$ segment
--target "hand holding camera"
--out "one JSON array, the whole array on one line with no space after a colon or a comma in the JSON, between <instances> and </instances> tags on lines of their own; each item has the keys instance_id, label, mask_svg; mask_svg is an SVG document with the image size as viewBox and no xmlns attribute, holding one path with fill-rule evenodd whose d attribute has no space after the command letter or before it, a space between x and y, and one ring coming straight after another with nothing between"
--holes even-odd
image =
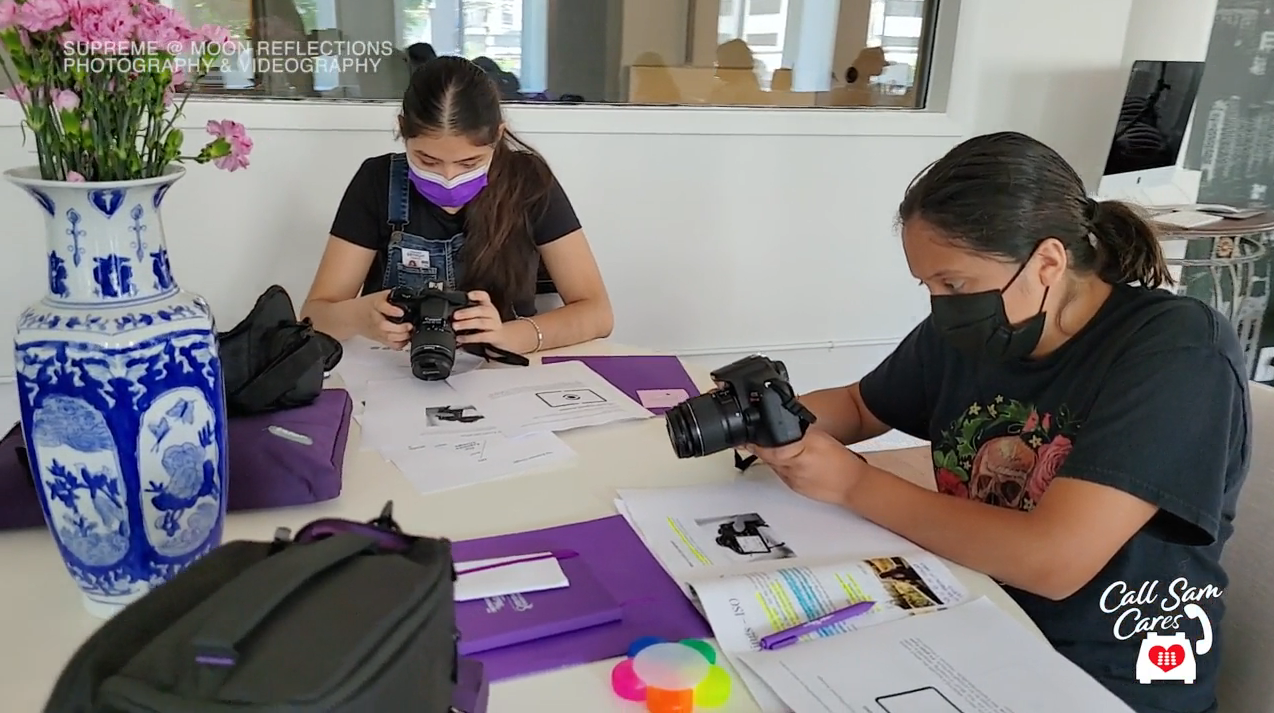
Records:
<instances>
[{"instance_id":1,"label":"hand holding camera","mask_svg":"<svg viewBox=\"0 0 1274 713\"><path fill-rule=\"evenodd\" d=\"M410 330L409 345L409 358L413 376L426 381L444 380L449 377L454 366L457 343L457 331L454 323L457 312L479 306L466 293L446 290L440 284L433 283L423 288L393 288L385 299L389 305L400 313L398 317L388 316L389 320L404 326Z\"/></svg>"},{"instance_id":2,"label":"hand holding camera","mask_svg":"<svg viewBox=\"0 0 1274 713\"><path fill-rule=\"evenodd\" d=\"M472 291L467 294L471 306L456 311L453 317L453 327L457 335L457 345L485 343L500 346L501 342L499 336L504 324L498 309L494 306L488 293L481 291Z\"/></svg>"},{"instance_id":3,"label":"hand holding camera","mask_svg":"<svg viewBox=\"0 0 1274 713\"><path fill-rule=\"evenodd\" d=\"M401 321L403 314L401 309L391 304L388 299L391 291L387 290L360 299L366 310L365 325L363 331L363 336L395 349L402 349L409 343L411 336L411 325Z\"/></svg>"}]
</instances>

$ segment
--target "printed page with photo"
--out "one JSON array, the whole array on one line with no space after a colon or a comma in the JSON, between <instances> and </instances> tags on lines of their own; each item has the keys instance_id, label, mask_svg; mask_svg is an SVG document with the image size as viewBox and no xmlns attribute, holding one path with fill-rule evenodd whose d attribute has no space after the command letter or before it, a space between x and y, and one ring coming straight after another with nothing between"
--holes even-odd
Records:
<instances>
[{"instance_id":1,"label":"printed page with photo","mask_svg":"<svg viewBox=\"0 0 1274 713\"><path fill-rule=\"evenodd\" d=\"M739 655L762 650L761 639L837 611L857 602L875 602L869 612L825 627L802 638L802 642L853 631L964 603L969 597L968 591L937 557L929 554L915 554L809 567L792 567L778 561L777 569L689 582L724 654L734 663L743 681L766 712L787 709L776 705L780 699L747 667L739 665Z\"/></svg>"},{"instance_id":2,"label":"printed page with photo","mask_svg":"<svg viewBox=\"0 0 1274 713\"><path fill-rule=\"evenodd\" d=\"M506 435L515 436L543 432L558 432L620 421L651 418L651 413L580 361L567 361L522 368L485 369L461 375L450 380L450 384L481 412L496 422Z\"/></svg>"},{"instance_id":3,"label":"printed page with photo","mask_svg":"<svg viewBox=\"0 0 1274 713\"><path fill-rule=\"evenodd\" d=\"M771 475L745 475L728 484L652 489L627 489L619 491L619 505L651 551L673 578L686 587L687 582L787 567L833 564L876 556L888 557L924 552L919 546L846 510L812 501L795 493Z\"/></svg>"}]
</instances>

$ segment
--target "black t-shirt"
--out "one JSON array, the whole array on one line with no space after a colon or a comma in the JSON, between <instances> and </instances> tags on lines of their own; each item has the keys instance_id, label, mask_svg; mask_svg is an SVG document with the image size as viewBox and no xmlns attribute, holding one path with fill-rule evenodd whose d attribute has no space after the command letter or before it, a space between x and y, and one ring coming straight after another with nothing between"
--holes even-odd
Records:
<instances>
[{"instance_id":1,"label":"black t-shirt","mask_svg":"<svg viewBox=\"0 0 1274 713\"><path fill-rule=\"evenodd\" d=\"M948 345L929 318L919 325L882 364L860 382L866 408L890 427L931 441L935 476L940 491L1005 507L1031 510L1055 474L1121 489L1161 509L1089 584L1063 601L1053 601L1010 587L1006 588L1059 652L1074 661L1141 713L1205 713L1214 707L1223 607L1219 594L1229 584L1220 562L1221 548L1232 532L1238 494L1248 468L1251 436L1250 408L1242 349L1233 328L1216 311L1199 301L1162 291L1120 286L1089 323L1057 351L1041 359L1003 364L975 363ZM1147 635L1184 635L1187 648L1202 636L1203 624L1185 616L1173 592L1188 601L1193 593L1209 618L1215 643L1211 652L1196 656L1195 683L1167 682L1138 683L1138 664ZM1175 640L1147 642L1171 650Z\"/></svg>"},{"instance_id":2,"label":"black t-shirt","mask_svg":"<svg viewBox=\"0 0 1274 713\"><path fill-rule=\"evenodd\" d=\"M389 222L390 163L394 154L386 154L365 160L347 187L332 225L331 235L377 252L363 287L363 294L370 294L386 288L382 284L390 239L393 229ZM537 246L543 246L581 229L581 224L562 186L554 179L543 206L526 206L532 225L532 238ZM432 204L408 184L409 204L409 221L406 232L432 240L447 240L464 231L466 208L451 214ZM541 267L541 278L546 277Z\"/></svg>"}]
</instances>

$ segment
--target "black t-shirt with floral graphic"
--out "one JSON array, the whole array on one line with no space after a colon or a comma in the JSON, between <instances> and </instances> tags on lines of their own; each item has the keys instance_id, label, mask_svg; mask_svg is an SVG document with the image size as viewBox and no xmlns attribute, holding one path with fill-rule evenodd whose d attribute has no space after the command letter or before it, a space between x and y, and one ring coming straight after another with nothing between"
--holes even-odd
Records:
<instances>
[{"instance_id":1,"label":"black t-shirt with floral graphic","mask_svg":"<svg viewBox=\"0 0 1274 713\"><path fill-rule=\"evenodd\" d=\"M940 492L1006 507L1030 511L1057 477L1077 478L1122 490L1159 507L1159 512L1080 592L1058 602L1009 587L1008 591L1060 651L1142 713L1203 713L1214 710L1223 591L1229 583L1220 562L1222 546L1232 533L1237 498L1249 465L1251 428L1244 355L1235 331L1219 313L1197 300L1158 290L1119 286L1090 322L1058 350L1042 359L998 364L974 362L948 345L928 318L912 331L891 356L860 382L867 409L889 426L932 442L935 477ZM1183 633L1187 647L1203 636L1205 624L1183 614L1188 600L1202 606L1215 641L1210 653L1188 656L1174 648L1179 641L1159 639ZM1147 668L1151 651L1175 653L1184 663ZM1194 659L1193 684L1180 681L1190 673L1186 659Z\"/></svg>"}]
</instances>

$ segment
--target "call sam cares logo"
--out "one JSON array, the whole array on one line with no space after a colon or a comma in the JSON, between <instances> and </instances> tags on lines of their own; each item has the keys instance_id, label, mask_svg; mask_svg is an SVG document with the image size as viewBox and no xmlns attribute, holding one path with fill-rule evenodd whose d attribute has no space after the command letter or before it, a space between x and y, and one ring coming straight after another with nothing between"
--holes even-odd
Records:
<instances>
[{"instance_id":1,"label":"call sam cares logo","mask_svg":"<svg viewBox=\"0 0 1274 713\"><path fill-rule=\"evenodd\" d=\"M1115 581L1104 591L1100 601L1101 611L1116 616L1112 633L1117 640L1126 641L1144 635L1137 658L1135 672L1138 681L1143 684L1159 681L1175 681L1190 684L1196 679L1196 656L1203 656L1212 650L1213 628L1209 618L1198 602L1222 597L1224 591L1209 584L1201 588L1191 586L1186 578L1178 578L1162 589L1159 580L1145 582L1135 590L1122 581ZM1200 639L1193 642L1186 637L1183 620L1197 620L1201 633Z\"/></svg>"}]
</instances>

